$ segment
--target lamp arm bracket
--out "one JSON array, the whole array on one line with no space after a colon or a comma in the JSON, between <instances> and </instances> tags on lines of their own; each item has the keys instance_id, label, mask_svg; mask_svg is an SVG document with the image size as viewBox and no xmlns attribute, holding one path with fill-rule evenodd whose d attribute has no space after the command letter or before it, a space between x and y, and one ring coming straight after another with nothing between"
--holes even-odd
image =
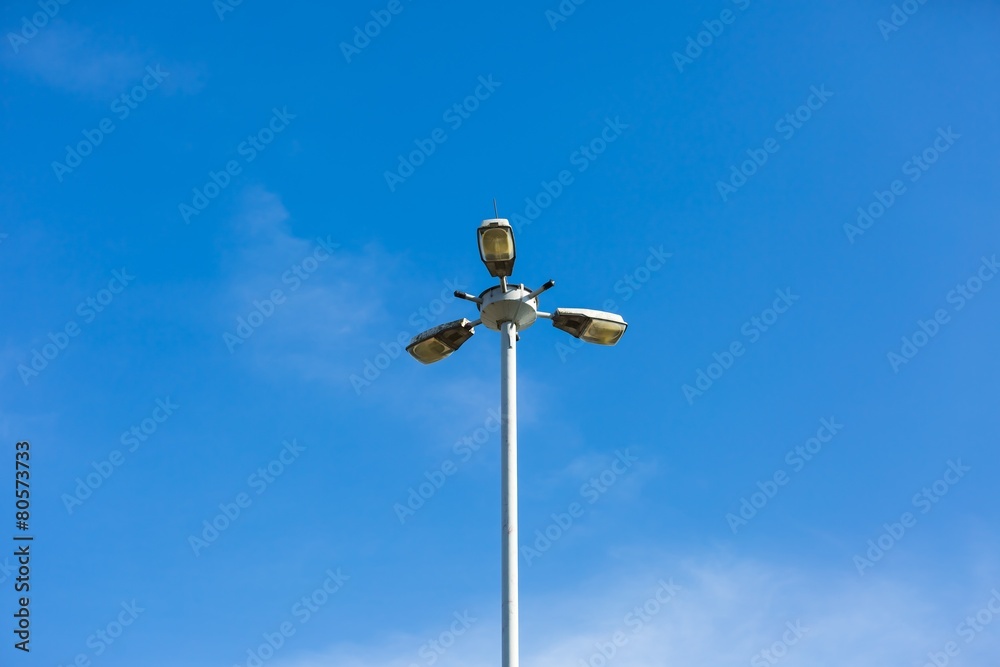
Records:
<instances>
[{"instance_id":1,"label":"lamp arm bracket","mask_svg":"<svg viewBox=\"0 0 1000 667\"><path fill-rule=\"evenodd\" d=\"M552 288L555 284L554 280L550 279L540 287L530 292L529 294L522 298L522 301L527 301L532 299L536 297L542 293Z\"/></svg>"},{"instance_id":2,"label":"lamp arm bracket","mask_svg":"<svg viewBox=\"0 0 1000 667\"><path fill-rule=\"evenodd\" d=\"M480 305L483 303L482 299L467 293L459 290L454 290L454 296L461 299L467 300Z\"/></svg>"}]
</instances>

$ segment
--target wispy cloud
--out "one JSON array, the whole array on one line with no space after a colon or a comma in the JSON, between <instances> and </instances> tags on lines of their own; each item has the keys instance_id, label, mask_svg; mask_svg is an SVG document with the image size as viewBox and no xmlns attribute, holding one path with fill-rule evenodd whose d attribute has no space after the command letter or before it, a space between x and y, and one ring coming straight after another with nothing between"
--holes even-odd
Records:
<instances>
[{"instance_id":1,"label":"wispy cloud","mask_svg":"<svg viewBox=\"0 0 1000 667\"><path fill-rule=\"evenodd\" d=\"M299 236L291 230L292 217L277 194L254 185L242 192L233 224L233 244L225 254L224 266L228 276L220 297L220 312L224 313L219 345L225 344L221 335L227 331L239 337L239 319L249 322L253 333L242 342L231 345L234 355L272 371L294 372L305 380L320 379L343 384L349 368L360 353L359 333L382 315L382 292L395 262L375 245L356 250L341 246L335 228L326 233ZM251 313L263 310L264 320L254 328ZM281 295L280 303L268 304L277 290Z\"/></svg>"},{"instance_id":2,"label":"wispy cloud","mask_svg":"<svg viewBox=\"0 0 1000 667\"><path fill-rule=\"evenodd\" d=\"M167 95L178 92L189 94L197 93L203 85L204 72L198 66L175 62L120 37L98 34L87 28L57 20L42 30L16 53L9 50L3 50L2 62L8 69L19 72L38 82L63 91L101 99L109 98L122 93L134 85L143 77L146 67L158 65L170 73L162 88Z\"/></svg>"},{"instance_id":3,"label":"wispy cloud","mask_svg":"<svg viewBox=\"0 0 1000 667\"><path fill-rule=\"evenodd\" d=\"M660 558L645 561L662 563L662 569L584 582L578 587L541 596L524 594L521 607L522 663L543 667L611 664L622 667L676 664L701 666L850 664L855 667L883 667L888 664L920 665L927 661L927 653L941 650L951 640L968 656L963 664L977 664L975 656L996 655L998 632L984 630L967 642L954 631L967 615L985 606L992 594L989 581L969 591L967 604L953 609L938 604L933 577L918 585L912 580L861 581L851 573L811 571L756 562L680 562ZM429 664L418 652L423 643L449 628L444 618L439 629L430 623L421 633L388 638L377 647L340 644L320 653L283 656L274 667L316 667L347 664L353 667L406 667ZM434 661L440 667L494 665L499 657L499 630L496 617L486 618ZM666 595L664 585L680 587L674 596ZM614 650L613 660L594 657ZM486 600L480 609L495 609Z\"/></svg>"}]
</instances>

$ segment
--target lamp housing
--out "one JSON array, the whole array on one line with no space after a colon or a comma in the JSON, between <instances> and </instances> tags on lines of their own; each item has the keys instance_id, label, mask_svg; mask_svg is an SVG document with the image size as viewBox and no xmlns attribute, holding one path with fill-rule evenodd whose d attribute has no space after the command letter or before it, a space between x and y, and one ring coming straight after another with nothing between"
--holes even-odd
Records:
<instances>
[{"instance_id":1,"label":"lamp housing","mask_svg":"<svg viewBox=\"0 0 1000 667\"><path fill-rule=\"evenodd\" d=\"M463 318L437 326L415 336L406 347L406 351L418 361L426 365L442 360L451 354L470 338L474 335L475 331L470 320Z\"/></svg>"},{"instance_id":2,"label":"lamp housing","mask_svg":"<svg viewBox=\"0 0 1000 667\"><path fill-rule=\"evenodd\" d=\"M479 249L481 258L491 276L496 277L507 277L512 275L516 253L512 227L507 219L496 218L484 220L477 231Z\"/></svg>"},{"instance_id":3,"label":"lamp housing","mask_svg":"<svg viewBox=\"0 0 1000 667\"><path fill-rule=\"evenodd\" d=\"M627 328L627 324L622 317L614 313L590 309L558 308L552 315L553 326L587 342L602 345L615 345L620 339Z\"/></svg>"}]
</instances>

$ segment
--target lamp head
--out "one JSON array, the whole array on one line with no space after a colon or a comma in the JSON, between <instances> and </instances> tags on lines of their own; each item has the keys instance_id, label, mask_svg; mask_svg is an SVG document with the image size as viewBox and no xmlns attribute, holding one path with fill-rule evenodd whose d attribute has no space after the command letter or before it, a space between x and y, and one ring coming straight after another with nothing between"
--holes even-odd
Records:
<instances>
[{"instance_id":1,"label":"lamp head","mask_svg":"<svg viewBox=\"0 0 1000 667\"><path fill-rule=\"evenodd\" d=\"M476 333L472 324L467 318L457 320L440 325L415 336L406 347L406 351L422 364L429 364L443 359L451 354Z\"/></svg>"},{"instance_id":2,"label":"lamp head","mask_svg":"<svg viewBox=\"0 0 1000 667\"><path fill-rule=\"evenodd\" d=\"M492 277L507 277L512 274L515 258L515 246L513 232L510 224L507 219L496 218L484 220L477 231L480 254L482 260Z\"/></svg>"},{"instance_id":3,"label":"lamp head","mask_svg":"<svg viewBox=\"0 0 1000 667\"><path fill-rule=\"evenodd\" d=\"M587 309L568 309L558 308L552 315L553 326L587 342L602 345L614 345L620 340L628 325L621 316L609 312Z\"/></svg>"}]
</instances>

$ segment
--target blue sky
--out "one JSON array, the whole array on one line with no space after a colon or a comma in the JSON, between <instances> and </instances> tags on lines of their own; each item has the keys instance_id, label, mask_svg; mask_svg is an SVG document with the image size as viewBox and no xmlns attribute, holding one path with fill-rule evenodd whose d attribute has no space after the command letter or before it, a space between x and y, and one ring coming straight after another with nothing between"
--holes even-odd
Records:
<instances>
[{"instance_id":1,"label":"blue sky","mask_svg":"<svg viewBox=\"0 0 1000 667\"><path fill-rule=\"evenodd\" d=\"M13 649L14 573L0 558L5 665L357 666L486 665L499 662L498 337L485 329L448 360L425 368L402 353L399 342L432 325L476 312L451 291L479 292L492 284L475 250L474 229L497 206L518 230L515 280L533 286L556 278L541 307L599 307L621 313L631 326L617 348L583 346L543 322L522 333L519 364L522 661L536 665L860 665L989 665L1000 649L1000 539L996 493L998 268L999 9L987 0L883 2L524 3L443 8L420 2L337 3L190 2L115 7L41 1L4 3L0 57L0 271L3 275L0 426L12 476L16 441L31 441L32 635L30 655Z\"/></svg>"}]
</instances>

